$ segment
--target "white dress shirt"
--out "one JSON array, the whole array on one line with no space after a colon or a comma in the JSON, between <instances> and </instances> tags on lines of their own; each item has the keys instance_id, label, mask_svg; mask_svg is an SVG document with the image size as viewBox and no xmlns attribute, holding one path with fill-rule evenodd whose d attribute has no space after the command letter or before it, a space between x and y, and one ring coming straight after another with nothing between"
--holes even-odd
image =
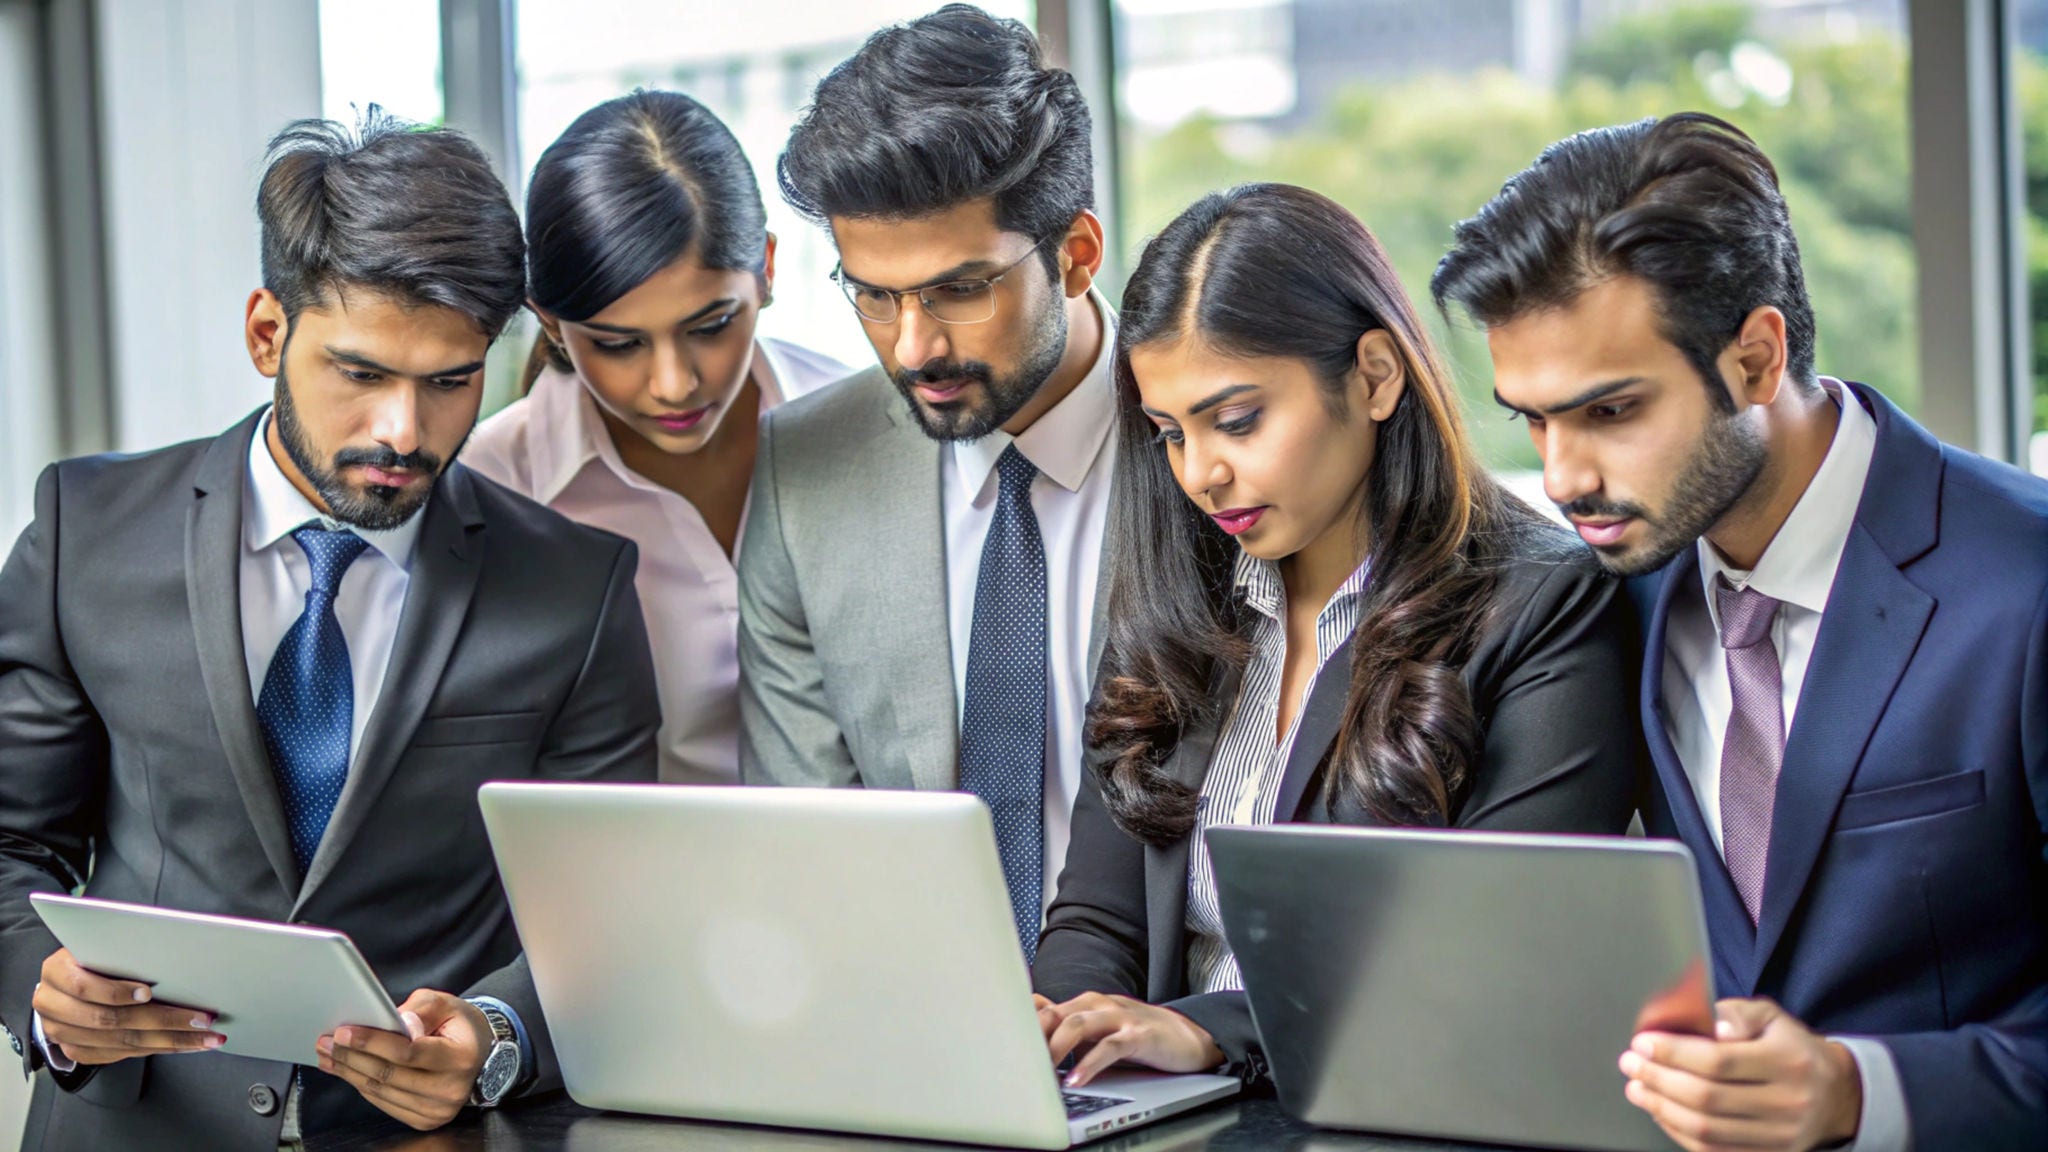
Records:
<instances>
[{"instance_id":1,"label":"white dress shirt","mask_svg":"<svg viewBox=\"0 0 2048 1152\"><path fill-rule=\"evenodd\" d=\"M550 368L536 380L529 395L481 424L462 454L463 462L480 473L571 518L634 540L639 552L636 586L649 636L663 718L659 737L659 779L669 783L733 784L738 780L738 578L734 565L694 504L625 465L589 391L574 374ZM759 339L752 364L762 414L784 401L852 374L848 367L820 353L774 340Z\"/></svg>"},{"instance_id":2,"label":"white dress shirt","mask_svg":"<svg viewBox=\"0 0 2048 1152\"><path fill-rule=\"evenodd\" d=\"M353 768L365 728L378 700L410 581L409 570L425 508L394 529L374 531L330 521L290 482L268 449L266 415L253 436L243 494L242 545L239 569L242 635L252 694L259 701L271 660L288 631L303 613L311 578L309 559L290 533L311 521L327 528L354 532L370 545L344 572L333 606L348 647L354 695L349 761Z\"/></svg>"},{"instance_id":3,"label":"white dress shirt","mask_svg":"<svg viewBox=\"0 0 2048 1152\"><path fill-rule=\"evenodd\" d=\"M1785 730L1789 741L1801 691L1841 557L1853 526L1876 446L1874 420L1837 380L1822 381L1841 412L1835 436L1819 469L1752 571L1733 569L1707 539L1697 541L1699 580L1674 597L1666 627L1662 693L1666 732L1693 789L1702 816L1717 849L1723 848L1719 791L1722 747L1733 704L1712 584L1722 576L1736 589L1752 588L1780 602L1770 635L1781 669ZM1855 1055L1863 1084L1864 1109L1860 1133L1851 1152L1900 1152L1911 1147L1902 1086L1888 1047L1867 1038L1835 1037ZM1780 771L1797 772L1799 765L1787 761Z\"/></svg>"},{"instance_id":4,"label":"white dress shirt","mask_svg":"<svg viewBox=\"0 0 2048 1152\"><path fill-rule=\"evenodd\" d=\"M1285 585L1277 564L1240 552L1234 582L1253 611L1250 655L1233 709L1222 729L1201 787L1195 826L1191 834L1186 916L1188 988L1196 994L1243 989L1242 975L1226 938L1205 831L1218 825L1270 825L1276 820L1276 806L1303 713L1333 653L1356 631L1370 565L1361 565L1322 607L1316 622L1316 666L1281 737L1277 739L1281 689L1287 654Z\"/></svg>"},{"instance_id":5,"label":"white dress shirt","mask_svg":"<svg viewBox=\"0 0 2048 1152\"><path fill-rule=\"evenodd\" d=\"M1049 743L1043 792L1045 821L1043 903L1050 907L1070 837L1071 812L1082 774L1086 707L1094 676L1088 658L1114 461L1113 314L1092 290L1089 297L1101 319L1102 343L1097 358L1076 388L1016 438L999 429L976 441L954 441L942 455L942 496L948 576L948 611L956 700L964 717L968 661L980 561L1000 493L995 465L1012 443L1041 473L1032 483L1031 501L1046 552L1048 609Z\"/></svg>"}]
</instances>

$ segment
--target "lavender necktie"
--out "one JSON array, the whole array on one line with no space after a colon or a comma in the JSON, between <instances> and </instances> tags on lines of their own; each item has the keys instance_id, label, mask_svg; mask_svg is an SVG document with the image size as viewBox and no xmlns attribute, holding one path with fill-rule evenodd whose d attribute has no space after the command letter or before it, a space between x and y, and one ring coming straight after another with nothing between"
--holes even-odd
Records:
<instances>
[{"instance_id":1,"label":"lavender necktie","mask_svg":"<svg viewBox=\"0 0 2048 1152\"><path fill-rule=\"evenodd\" d=\"M1737 590L1717 575L1714 588L1731 695L1731 708L1722 751L1719 791L1724 861L1753 924L1758 922L1764 885L1775 794L1785 743L1781 668L1770 630L1780 601L1748 588Z\"/></svg>"}]
</instances>

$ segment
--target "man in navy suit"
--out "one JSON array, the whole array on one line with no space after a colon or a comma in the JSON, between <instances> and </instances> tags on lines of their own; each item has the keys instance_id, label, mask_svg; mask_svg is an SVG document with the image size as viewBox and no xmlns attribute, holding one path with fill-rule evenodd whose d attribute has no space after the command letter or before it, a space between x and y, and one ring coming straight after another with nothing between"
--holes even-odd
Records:
<instances>
[{"instance_id":1,"label":"man in navy suit","mask_svg":"<svg viewBox=\"0 0 2048 1152\"><path fill-rule=\"evenodd\" d=\"M1685 1148L2034 1149L2048 1147L2048 550L2048 483L1938 442L1879 393L1814 372L1815 327L1784 202L1771 163L1742 132L1715 118L1691 114L1588 132L1554 145L1460 229L1431 286L1440 306L1461 305L1488 330L1498 402L1526 420L1544 464L1545 489L1610 569L1628 577L1646 622L1642 710L1650 761L1643 815L1650 834L1683 839L1698 860L1720 1001L1714 1038L1642 1033L1619 1058L1627 1095Z\"/></svg>"}]
</instances>

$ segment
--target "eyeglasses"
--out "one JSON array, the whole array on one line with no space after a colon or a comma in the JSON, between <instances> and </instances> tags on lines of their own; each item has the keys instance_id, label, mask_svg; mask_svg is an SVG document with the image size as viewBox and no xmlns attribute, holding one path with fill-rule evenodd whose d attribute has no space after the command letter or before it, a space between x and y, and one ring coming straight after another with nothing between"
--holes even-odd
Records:
<instances>
[{"instance_id":1,"label":"eyeglasses","mask_svg":"<svg viewBox=\"0 0 2048 1152\"><path fill-rule=\"evenodd\" d=\"M940 322L950 324L968 324L984 322L995 316L995 286L1047 243L1041 240L993 277L951 281L909 290L895 291L863 284L846 276L842 267L836 267L831 274L859 315L871 323L890 323L897 319L901 310L901 297L915 295L927 315Z\"/></svg>"}]
</instances>

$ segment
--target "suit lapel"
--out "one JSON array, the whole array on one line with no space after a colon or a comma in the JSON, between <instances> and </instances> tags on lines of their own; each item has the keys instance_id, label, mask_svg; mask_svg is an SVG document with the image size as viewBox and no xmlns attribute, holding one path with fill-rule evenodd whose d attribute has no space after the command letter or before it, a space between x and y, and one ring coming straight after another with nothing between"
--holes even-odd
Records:
<instances>
[{"instance_id":1,"label":"suit lapel","mask_svg":"<svg viewBox=\"0 0 2048 1152\"><path fill-rule=\"evenodd\" d=\"M1878 438L1863 496L1833 582L1788 739L1775 801L1756 951L1756 967L1760 973L1781 940L1829 834L1838 807L1866 747L1918 645L1934 609L1935 601L1898 570L1936 544L1942 463L1938 443L1881 398L1867 403L1878 423ZM1875 397L1861 388L1849 386L1855 396Z\"/></svg>"},{"instance_id":2,"label":"suit lapel","mask_svg":"<svg viewBox=\"0 0 2048 1152\"><path fill-rule=\"evenodd\" d=\"M1656 786L1676 828L1671 830L1693 850L1705 909L1715 939L1726 943L1714 952L1727 961L1718 984L1726 984L1730 975L1745 994L1753 984L1754 972L1749 959L1754 950L1755 930L1704 820L1696 794L1669 735L1664 700L1664 656L1668 622L1676 597L1700 580L1696 550L1687 547L1662 571L1646 629L1640 708ZM1722 988L1724 994L1736 994L1734 988Z\"/></svg>"},{"instance_id":3,"label":"suit lapel","mask_svg":"<svg viewBox=\"0 0 2048 1152\"><path fill-rule=\"evenodd\" d=\"M256 714L243 639L240 598L241 527L244 480L252 439L262 417L260 411L214 441L201 463L186 527L185 564L188 601L203 682L222 747L258 840L286 895L297 891L301 883L274 774Z\"/></svg>"},{"instance_id":4,"label":"suit lapel","mask_svg":"<svg viewBox=\"0 0 2048 1152\"><path fill-rule=\"evenodd\" d=\"M295 914L335 866L336 860L364 820L409 742L433 696L464 623L481 568L485 542L482 517L475 504L466 468L450 467L424 512L405 598L383 684L337 806L299 892Z\"/></svg>"},{"instance_id":5,"label":"suit lapel","mask_svg":"<svg viewBox=\"0 0 2048 1152\"><path fill-rule=\"evenodd\" d=\"M1350 693L1352 638L1348 636L1331 654L1316 677L1289 753L1274 811L1274 822L1283 823L1300 819L1308 787L1331 748L1341 725Z\"/></svg>"},{"instance_id":6,"label":"suit lapel","mask_svg":"<svg viewBox=\"0 0 2048 1152\"><path fill-rule=\"evenodd\" d=\"M864 541L887 540L891 574L886 589L877 589L872 649L877 655L900 654L887 671L881 695L894 720L892 738L904 759L903 771L911 786L921 790L955 790L958 786L960 703L956 695L948 604L948 564L944 536L942 443L932 440L913 424L907 412L894 411L892 389L887 435L896 438L867 475L878 498L869 503L874 515L859 528Z\"/></svg>"},{"instance_id":7,"label":"suit lapel","mask_svg":"<svg viewBox=\"0 0 2048 1152\"><path fill-rule=\"evenodd\" d=\"M1144 849L1149 950L1148 963L1150 999L1156 1002L1180 997L1184 989L1185 925L1192 833L1163 847L1148 845ZM1214 714L1185 731L1164 768L1171 778L1199 792L1204 782L1223 724L1233 706L1241 681L1241 670L1224 674L1210 698L1219 705Z\"/></svg>"}]
</instances>

